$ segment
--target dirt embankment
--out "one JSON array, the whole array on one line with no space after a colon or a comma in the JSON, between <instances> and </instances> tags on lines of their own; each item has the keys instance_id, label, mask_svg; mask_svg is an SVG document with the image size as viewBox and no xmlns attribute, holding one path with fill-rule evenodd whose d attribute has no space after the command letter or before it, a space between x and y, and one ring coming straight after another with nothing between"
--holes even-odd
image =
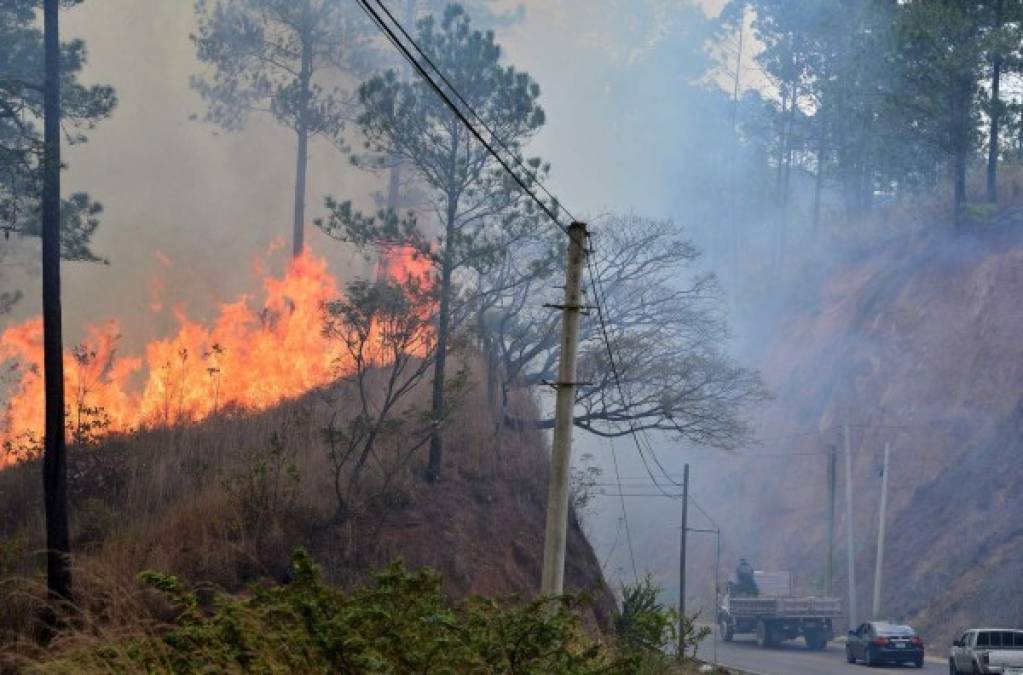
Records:
<instances>
[{"instance_id":1,"label":"dirt embankment","mask_svg":"<svg viewBox=\"0 0 1023 675\"><path fill-rule=\"evenodd\" d=\"M1023 227L992 232L920 238L857 256L829 270L824 283L809 289L782 311L775 334L763 346L760 365L777 398L765 409L761 425L763 445L749 450L744 458L720 462L715 479L720 487L714 505L728 532L726 549L755 558L759 567L794 569L803 591L822 592L827 532L827 450L838 448L834 593L847 596L844 455L845 431L848 427L852 463L853 527L860 621L870 619L884 444L891 443L888 533L881 617L911 621L939 650L967 625L1019 625L1023 618L1023 520L1023 462Z\"/></svg>"}]
</instances>

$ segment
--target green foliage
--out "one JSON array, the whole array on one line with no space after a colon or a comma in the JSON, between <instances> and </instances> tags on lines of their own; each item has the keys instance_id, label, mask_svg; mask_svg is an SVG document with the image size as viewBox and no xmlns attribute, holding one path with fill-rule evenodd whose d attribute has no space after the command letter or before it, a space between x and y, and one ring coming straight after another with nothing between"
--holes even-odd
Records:
<instances>
[{"instance_id":1,"label":"green foliage","mask_svg":"<svg viewBox=\"0 0 1023 675\"><path fill-rule=\"evenodd\" d=\"M682 633L680 645L685 648L691 648L694 658L699 644L707 637L711 634L712 630L709 626L699 624L699 613L688 615L683 618L682 625Z\"/></svg>"},{"instance_id":2,"label":"green foliage","mask_svg":"<svg viewBox=\"0 0 1023 675\"><path fill-rule=\"evenodd\" d=\"M364 139L364 151L352 157L356 165L372 170L384 170L402 161L416 172L425 190L425 199L442 221L436 242L429 242L411 217L401 219L391 210L369 217L352 210L350 202L327 198L329 218L316 224L332 237L359 245L364 250L404 245L424 256L436 270L438 297L437 342L434 378L439 385L430 412L436 420L447 415L443 389L449 340L469 316L478 292L459 293L456 287L467 275L458 272L482 272L494 268L511 254L513 247L539 228L541 211L425 81L417 77L410 82L394 69L363 82L357 93L362 110L357 120ZM505 150L519 158L527 169L518 171L523 184L531 184L547 175L549 167L538 158L522 158L522 147L541 127L546 119L539 102L540 87L528 74L502 64L501 51L492 31L478 31L460 4L450 4L439 19L431 15L417 21L417 44L458 92L461 103L474 109L476 119L500 137ZM436 479L441 467L442 439L436 432L431 439L428 477Z\"/></svg>"},{"instance_id":3,"label":"green foliage","mask_svg":"<svg viewBox=\"0 0 1023 675\"><path fill-rule=\"evenodd\" d=\"M574 675L635 672L636 657L617 657L587 637L580 626L576 601L571 598L506 607L489 599L475 598L453 607L442 594L440 576L429 570L409 572L399 561L376 573L372 585L347 593L326 584L308 554L300 550L293 555L292 582L284 586L254 588L248 597L216 596L209 611L201 611L197 595L174 577L153 572L142 573L143 582L167 596L180 613L169 626L151 634L134 636L67 653L38 667L39 672L110 672L193 673L197 672L312 673L497 673Z\"/></svg>"},{"instance_id":4,"label":"green foliage","mask_svg":"<svg viewBox=\"0 0 1023 675\"><path fill-rule=\"evenodd\" d=\"M984 203L968 202L963 204L962 209L962 218L964 222L972 224L979 227L989 227L995 224L998 213L997 205L990 203Z\"/></svg>"},{"instance_id":5,"label":"green foliage","mask_svg":"<svg viewBox=\"0 0 1023 675\"><path fill-rule=\"evenodd\" d=\"M655 652L662 653L678 643L678 613L672 608L667 608L657 599L660 591L648 574L644 579L633 585L625 585L622 590L623 595L622 608L614 623L615 632L620 643L625 650L636 652Z\"/></svg>"},{"instance_id":6,"label":"green foliage","mask_svg":"<svg viewBox=\"0 0 1023 675\"><path fill-rule=\"evenodd\" d=\"M681 636L679 632L679 616L677 610L665 607L658 599L661 589L653 583L648 574L644 579L633 585L625 585L622 590L623 594L622 608L614 623L614 628L621 651L630 655L641 665L643 673L666 672L670 661L667 654L676 653L680 649L691 649L694 657L699 643L711 633L709 627L698 625L699 614L683 616Z\"/></svg>"},{"instance_id":7,"label":"green foliage","mask_svg":"<svg viewBox=\"0 0 1023 675\"><path fill-rule=\"evenodd\" d=\"M0 229L3 233L0 243L1 248L12 232L38 237L41 232L40 212L43 103L44 61L43 37L37 12L41 4L36 0L8 0L0 4L0 149ZM86 142L85 132L110 114L117 103L113 87L102 85L85 86L77 80L88 58L84 42L78 39L61 43L61 85L62 125L65 141L72 144ZM63 259L99 262L101 258L91 251L88 244L97 226L101 206L84 193L74 193L62 202L62 254ZM16 298L10 294L0 294L0 312Z\"/></svg>"},{"instance_id":8,"label":"green foliage","mask_svg":"<svg viewBox=\"0 0 1023 675\"><path fill-rule=\"evenodd\" d=\"M338 140L343 127L346 95L339 87L327 84L341 72L360 72L366 69L365 56L368 47L369 27L355 4L321 0L197 0L195 6L199 31L190 37L196 47L198 59L210 67L207 74L192 77L192 85L208 103L206 119L228 130L240 130L254 111L268 113L279 123L291 129Z\"/></svg>"},{"instance_id":9,"label":"green foliage","mask_svg":"<svg viewBox=\"0 0 1023 675\"><path fill-rule=\"evenodd\" d=\"M762 47L755 58L778 92L778 101L767 101L769 109L740 110L739 123L744 143L765 148L771 165L778 167L774 198L783 204L788 197L787 173L794 165L840 184L848 213L855 215L867 210L878 193L889 194L930 187L951 175L959 204L964 197L966 166L979 147L982 113L999 109L1004 127L1012 108L989 98L985 84L996 56L1004 73L1019 71L1023 5L1019 0L964 2L960 0L909 0L898 2L867 0L732 0L722 14L721 24L730 35L736 33L744 8L750 8L754 33Z\"/></svg>"},{"instance_id":10,"label":"green foliage","mask_svg":"<svg viewBox=\"0 0 1023 675\"><path fill-rule=\"evenodd\" d=\"M427 256L441 271L443 289L446 293L452 272L463 267L488 268L506 255L512 242L538 226L538 210L481 144L477 142L430 86L418 78L407 82L394 69L363 82L358 93L362 111L357 120L365 138L365 151L352 157L355 164L372 170L387 168L397 159L412 165L429 188L429 198L444 220L444 229L435 246L431 246L410 216L404 219L389 211L370 218L352 210L350 202L327 198L329 218L316 224L330 236L365 247L399 245L409 246ZM489 127L495 130L510 151L520 156L522 146L542 127L546 116L538 103L539 87L528 74L501 63L501 50L492 32L475 31L467 14L459 4L450 4L439 19L430 14L417 23L417 43ZM518 171L527 184L544 177L550 168L538 158L523 159L529 171Z\"/></svg>"}]
</instances>

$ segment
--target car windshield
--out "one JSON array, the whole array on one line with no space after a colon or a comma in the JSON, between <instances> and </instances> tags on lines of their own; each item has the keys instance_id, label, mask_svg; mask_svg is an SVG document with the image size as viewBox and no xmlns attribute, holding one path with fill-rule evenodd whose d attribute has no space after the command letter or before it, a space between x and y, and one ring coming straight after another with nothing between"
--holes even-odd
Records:
<instances>
[{"instance_id":1,"label":"car windshield","mask_svg":"<svg viewBox=\"0 0 1023 675\"><path fill-rule=\"evenodd\" d=\"M912 628L906 625L884 624L878 624L875 626L877 635L886 636L905 636L910 637L914 635L915 633Z\"/></svg>"}]
</instances>

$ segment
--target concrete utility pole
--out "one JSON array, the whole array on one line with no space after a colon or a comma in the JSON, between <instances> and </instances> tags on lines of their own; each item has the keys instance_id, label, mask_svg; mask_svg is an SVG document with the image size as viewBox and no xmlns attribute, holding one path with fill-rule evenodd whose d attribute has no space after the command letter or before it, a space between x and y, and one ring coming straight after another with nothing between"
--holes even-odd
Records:
<instances>
[{"instance_id":1,"label":"concrete utility pole","mask_svg":"<svg viewBox=\"0 0 1023 675\"><path fill-rule=\"evenodd\" d=\"M833 592L834 542L835 522L836 484L837 466L836 468L837 452L835 445L830 445L828 455L828 528L827 557L825 569L824 596L831 596Z\"/></svg>"},{"instance_id":2,"label":"concrete utility pole","mask_svg":"<svg viewBox=\"0 0 1023 675\"><path fill-rule=\"evenodd\" d=\"M582 310L581 287L584 264L587 253L587 229L584 223L574 222L569 227L569 241L567 257L565 290L562 311L561 350L557 381L554 385L556 390L556 402L546 521L544 553L542 572L541 593L546 596L557 596L563 593L569 493L569 478L575 397L577 352L580 315Z\"/></svg>"},{"instance_id":3,"label":"concrete utility pole","mask_svg":"<svg viewBox=\"0 0 1023 675\"><path fill-rule=\"evenodd\" d=\"M874 619L880 619L881 605L882 577L885 541L886 535L886 514L890 453L890 442L886 442L885 447L882 474L882 483L880 500L878 540L874 583L872 615Z\"/></svg>"},{"instance_id":4,"label":"concrete utility pole","mask_svg":"<svg viewBox=\"0 0 1023 675\"><path fill-rule=\"evenodd\" d=\"M853 530L853 501L852 478L851 448L848 422L843 427L845 463L846 519L847 539L847 569L849 597L848 602L849 630L854 630L857 625L857 620L855 568L855 562Z\"/></svg>"},{"instance_id":5,"label":"concrete utility pole","mask_svg":"<svg viewBox=\"0 0 1023 675\"><path fill-rule=\"evenodd\" d=\"M716 543L715 556L715 623L717 623L717 615L720 604L720 582L719 578L721 549L720 544L720 528L715 528ZM717 641L717 628L711 632L714 636L713 649L713 661L716 666L718 664Z\"/></svg>"},{"instance_id":6,"label":"concrete utility pole","mask_svg":"<svg viewBox=\"0 0 1023 675\"><path fill-rule=\"evenodd\" d=\"M715 568L714 577L715 599L715 618L719 607L720 585L719 577L720 563L720 529L716 527L713 529L706 529L688 528L689 532L714 534L716 539L715 552ZM717 630L712 631L713 641L713 662L716 666L718 662L717 649Z\"/></svg>"},{"instance_id":7,"label":"concrete utility pole","mask_svg":"<svg viewBox=\"0 0 1023 675\"><path fill-rule=\"evenodd\" d=\"M683 485L682 523L680 533L680 556L679 571L680 579L679 602L679 636L678 659L683 660L685 656L684 630L686 605L686 554L688 525L687 521L688 507L689 465L684 464Z\"/></svg>"}]
</instances>

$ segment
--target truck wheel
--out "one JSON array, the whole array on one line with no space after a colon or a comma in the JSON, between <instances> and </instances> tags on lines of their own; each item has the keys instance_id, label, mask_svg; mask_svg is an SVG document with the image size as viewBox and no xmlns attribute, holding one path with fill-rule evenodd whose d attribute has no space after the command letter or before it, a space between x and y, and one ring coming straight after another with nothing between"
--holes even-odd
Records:
<instances>
[{"instance_id":1,"label":"truck wheel","mask_svg":"<svg viewBox=\"0 0 1023 675\"><path fill-rule=\"evenodd\" d=\"M848 646L845 648L847 663L854 664L857 662L856 658Z\"/></svg>"},{"instance_id":2,"label":"truck wheel","mask_svg":"<svg viewBox=\"0 0 1023 675\"><path fill-rule=\"evenodd\" d=\"M773 637L767 624L763 620L759 620L756 629L756 637L757 645L762 648L767 648L773 645Z\"/></svg>"},{"instance_id":3,"label":"truck wheel","mask_svg":"<svg viewBox=\"0 0 1023 675\"><path fill-rule=\"evenodd\" d=\"M726 642L731 642L733 638L734 633L731 627L728 623L727 619L722 619L719 626L722 639Z\"/></svg>"},{"instance_id":4,"label":"truck wheel","mask_svg":"<svg viewBox=\"0 0 1023 675\"><path fill-rule=\"evenodd\" d=\"M866 651L865 662L868 667L874 667L878 665L878 662L872 649L868 647Z\"/></svg>"},{"instance_id":5,"label":"truck wheel","mask_svg":"<svg viewBox=\"0 0 1023 675\"><path fill-rule=\"evenodd\" d=\"M956 667L954 661L951 657L949 660L949 675L960 675L960 673Z\"/></svg>"},{"instance_id":6,"label":"truck wheel","mask_svg":"<svg viewBox=\"0 0 1023 675\"><path fill-rule=\"evenodd\" d=\"M809 650L816 651L822 650L827 646L827 641L823 633L812 631L804 634L804 639Z\"/></svg>"}]
</instances>

